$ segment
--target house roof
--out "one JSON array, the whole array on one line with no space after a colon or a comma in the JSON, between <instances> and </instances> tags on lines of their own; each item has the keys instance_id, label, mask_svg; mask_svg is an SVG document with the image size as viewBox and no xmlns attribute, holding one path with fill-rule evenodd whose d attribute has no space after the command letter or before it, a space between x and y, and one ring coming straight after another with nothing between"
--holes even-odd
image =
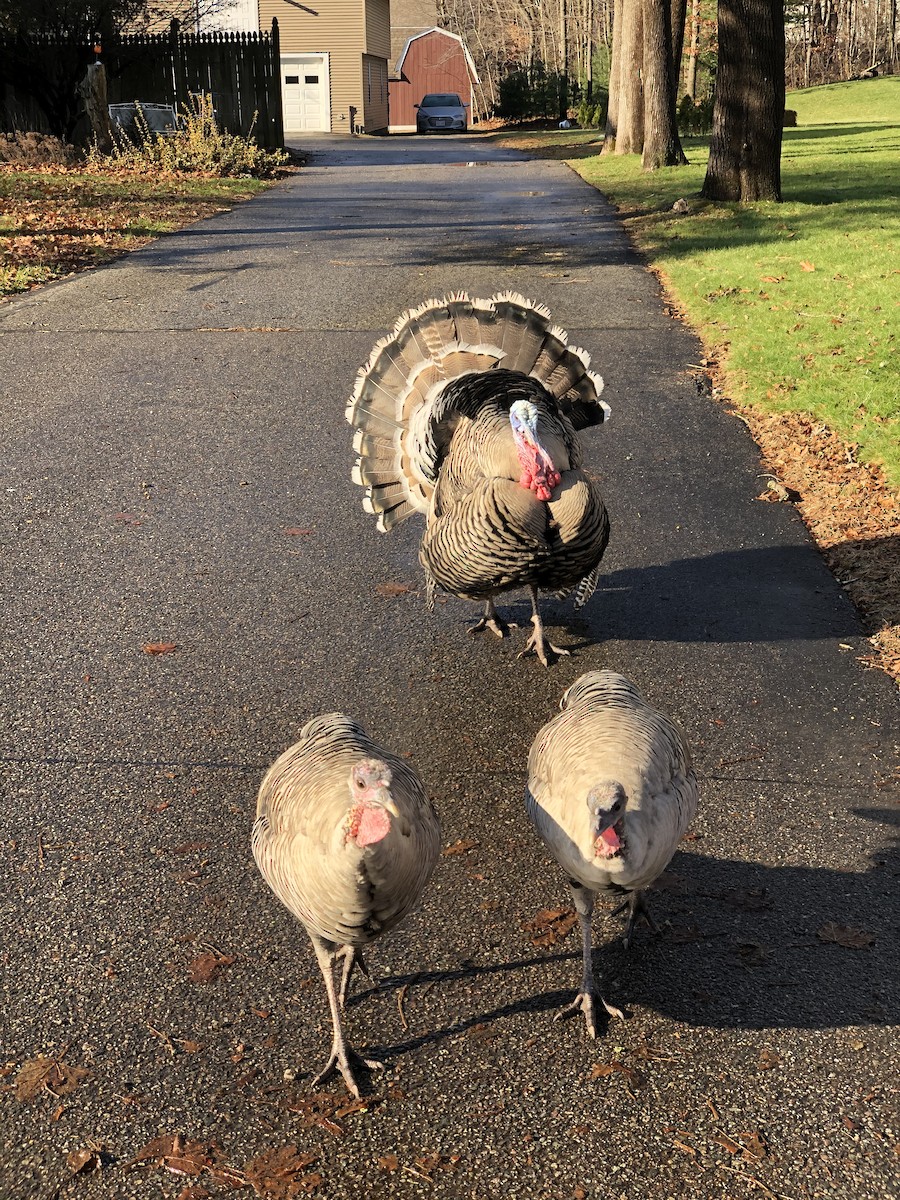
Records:
<instances>
[{"instance_id":1,"label":"house roof","mask_svg":"<svg viewBox=\"0 0 900 1200\"><path fill-rule=\"evenodd\" d=\"M404 61L412 43L423 37L436 33L456 41L461 45L472 81L477 85L480 81L473 60L462 37L445 29L436 26L429 29L421 31L408 39L401 55L396 65L395 71L398 76L401 74Z\"/></svg>"}]
</instances>

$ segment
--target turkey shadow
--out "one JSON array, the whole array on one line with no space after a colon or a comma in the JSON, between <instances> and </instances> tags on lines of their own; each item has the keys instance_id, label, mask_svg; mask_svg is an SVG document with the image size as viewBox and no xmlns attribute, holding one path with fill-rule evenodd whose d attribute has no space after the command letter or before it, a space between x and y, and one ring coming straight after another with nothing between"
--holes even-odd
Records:
<instances>
[{"instance_id":1,"label":"turkey shadow","mask_svg":"<svg viewBox=\"0 0 900 1200\"><path fill-rule=\"evenodd\" d=\"M759 642L826 639L859 635L861 631L857 616L835 582L815 545L803 543L732 550L645 566L629 566L601 574L597 593L578 614L564 602L542 597L542 613L549 624L563 625L575 634L598 641L610 639L686 642Z\"/></svg>"},{"instance_id":2,"label":"turkey shadow","mask_svg":"<svg viewBox=\"0 0 900 1200\"><path fill-rule=\"evenodd\" d=\"M617 901L600 901L594 916L594 968L600 990L629 1016L641 1007L688 1026L735 1030L802 1029L807 1030L891 1024L900 1020L894 981L900 979L900 950L890 934L900 918L900 901L895 882L900 860L896 847L872 854L872 867L859 873L818 867L765 865L680 852L648 895L659 935L639 927L628 952L621 943L622 924L607 919ZM481 1010L451 1024L391 1045L370 1048L390 1059L523 1013L553 1012L572 1000L580 985L580 952L573 951L447 971L425 971L383 980L382 989L409 990L434 983L480 980L486 1002ZM548 966L572 960L570 986L534 993L522 989L518 999L509 1000L517 972L542 962ZM882 823L900 824L900 814L864 808L853 815Z\"/></svg>"}]
</instances>

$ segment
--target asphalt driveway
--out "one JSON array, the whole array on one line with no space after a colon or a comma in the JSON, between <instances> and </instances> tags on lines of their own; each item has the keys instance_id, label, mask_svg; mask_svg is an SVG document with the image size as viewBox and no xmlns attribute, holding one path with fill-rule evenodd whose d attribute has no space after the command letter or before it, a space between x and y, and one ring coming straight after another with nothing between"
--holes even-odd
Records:
<instances>
[{"instance_id":1,"label":"asphalt driveway","mask_svg":"<svg viewBox=\"0 0 900 1200\"><path fill-rule=\"evenodd\" d=\"M896 1168L897 876L897 692L890 679L860 664L868 646L843 591L826 569L793 506L758 502L764 473L745 427L706 395L695 338L672 318L602 197L560 163L526 161L476 138L315 139L310 167L256 199L117 262L0 306L2 630L0 634L0 864L0 1198L203 1198L253 1178L261 1196L526 1198L825 1197L884 1200ZM601 475L613 527L600 590L584 611L548 601L548 632L575 652L549 670L515 656L518 643L466 637L472 606L453 600L425 612L413 523L381 536L362 509L343 410L359 364L404 308L460 287L480 296L511 288L544 302L605 378L614 420L586 436L588 463ZM388 1065L355 1112L335 1083L316 1095L308 1085L331 1040L324 993L306 936L265 888L252 862L248 836L261 774L314 712L344 709L419 767L442 813L446 848L422 908L371 954L381 986L362 985L349 1009L348 1032ZM653 901L661 937L641 931L626 954L617 921L595 919L598 970L628 1019L591 1044L580 1022L551 1022L580 980L579 944L551 915L568 904L564 881L529 829L521 800L528 745L577 674L598 666L623 671L686 729L701 779L701 813Z\"/></svg>"}]
</instances>

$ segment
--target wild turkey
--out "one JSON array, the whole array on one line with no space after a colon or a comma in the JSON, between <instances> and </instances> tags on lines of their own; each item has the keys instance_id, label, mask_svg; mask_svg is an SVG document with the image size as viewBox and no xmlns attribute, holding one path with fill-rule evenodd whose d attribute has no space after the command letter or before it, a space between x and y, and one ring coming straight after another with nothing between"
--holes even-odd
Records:
<instances>
[{"instance_id":1,"label":"wild turkey","mask_svg":"<svg viewBox=\"0 0 900 1200\"><path fill-rule=\"evenodd\" d=\"M338 712L315 717L302 728L299 741L282 754L269 769L261 783L251 844L258 867L273 892L306 927L324 978L335 1033L330 1058L314 1082L319 1083L339 1069L351 1093L360 1096L350 1059L360 1059L344 1040L340 1014L355 965L367 973L360 949L403 919L419 900L439 854L441 826L420 779L410 765L372 741L355 721ZM339 993L335 991L334 966L339 958L343 964ZM362 1060L370 1068L381 1064Z\"/></svg>"},{"instance_id":2,"label":"wild turkey","mask_svg":"<svg viewBox=\"0 0 900 1200\"><path fill-rule=\"evenodd\" d=\"M484 601L484 614L471 633L486 628L503 638L510 628L493 607L496 594L525 587L531 595L533 634L521 654L534 651L545 666L548 652L568 654L545 639L538 606L538 589L565 595L575 587L575 607L583 605L595 591L610 526L598 485L581 468L582 455L576 431L605 421L610 409L599 397L604 381L589 369L589 355L568 345L566 332L551 324L548 310L510 292L485 300L456 293L442 300L431 300L399 317L392 333L378 342L358 376L346 417L356 429L353 480L366 488L365 509L378 515L378 529L387 531L416 511L425 513L426 525L419 556L426 573L428 607L431 612L437 587L462 598Z\"/></svg>"},{"instance_id":3,"label":"wild turkey","mask_svg":"<svg viewBox=\"0 0 900 1200\"><path fill-rule=\"evenodd\" d=\"M605 670L585 673L562 695L561 712L539 731L529 754L525 804L534 827L567 875L582 932L583 976L581 992L557 1018L583 1011L591 1038L598 1034L596 1004L598 1000L610 1015L622 1018L622 1011L607 1003L596 988L592 970L591 917L597 892L608 889L629 895L613 915L629 908L624 945L629 944L637 918L641 916L655 929L642 893L667 867L697 808L698 788L685 739L673 722L647 705L634 685L621 674Z\"/></svg>"}]
</instances>

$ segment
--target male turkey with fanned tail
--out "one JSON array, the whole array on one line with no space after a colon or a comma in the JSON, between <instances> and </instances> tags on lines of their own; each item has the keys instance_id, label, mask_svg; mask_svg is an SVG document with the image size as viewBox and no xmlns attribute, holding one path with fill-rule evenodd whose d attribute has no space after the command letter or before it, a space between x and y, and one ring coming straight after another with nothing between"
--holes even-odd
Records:
<instances>
[{"instance_id":1,"label":"male turkey with fanned tail","mask_svg":"<svg viewBox=\"0 0 900 1200\"><path fill-rule=\"evenodd\" d=\"M503 638L510 628L493 605L497 594L525 587L531 596L533 633L521 654L534 652L546 667L549 654L569 654L546 639L538 607L539 589L563 596L575 589L575 607L583 605L596 590L600 564L609 536L609 520L597 483L584 472L577 431L608 419L609 407L599 398L604 384L584 351L569 346L565 332L551 323L548 310L517 295L503 292L486 301L459 292L440 301L434 299L401 316L391 334L379 341L358 376L347 416L356 431L353 480L366 488L365 509L378 515L378 527L385 532L416 511L427 519L419 556L426 573L428 608L432 609L436 589L484 603L484 614L471 632L486 628Z\"/></svg>"}]
</instances>

